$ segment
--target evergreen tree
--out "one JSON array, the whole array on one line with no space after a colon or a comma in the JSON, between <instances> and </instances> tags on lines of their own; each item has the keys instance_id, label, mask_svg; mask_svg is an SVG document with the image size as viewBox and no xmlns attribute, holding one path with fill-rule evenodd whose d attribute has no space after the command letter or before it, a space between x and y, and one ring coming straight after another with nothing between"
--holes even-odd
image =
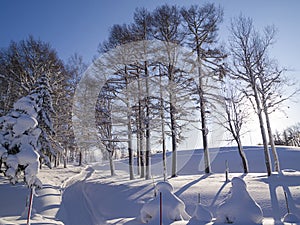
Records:
<instances>
[{"instance_id":1,"label":"evergreen tree","mask_svg":"<svg viewBox=\"0 0 300 225\"><path fill-rule=\"evenodd\" d=\"M19 99L14 105L12 110L6 115L0 118L0 154L2 163L4 163L4 175L10 179L11 183L15 183L18 182L20 177L23 177L25 182L28 186L32 186L32 185L41 187L41 181L36 177L39 171L40 159L43 159L46 164L50 167L49 155L55 155L50 143L50 135L53 134L53 127L51 119L52 105L52 101L47 76L43 74L36 83L36 87L26 96Z\"/></svg>"}]
</instances>

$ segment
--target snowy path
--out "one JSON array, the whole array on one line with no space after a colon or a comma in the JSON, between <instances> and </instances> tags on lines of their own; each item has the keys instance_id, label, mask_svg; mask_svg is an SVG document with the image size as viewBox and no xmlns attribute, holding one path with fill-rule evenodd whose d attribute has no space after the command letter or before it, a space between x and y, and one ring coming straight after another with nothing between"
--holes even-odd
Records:
<instances>
[{"instance_id":1,"label":"snowy path","mask_svg":"<svg viewBox=\"0 0 300 225\"><path fill-rule=\"evenodd\" d=\"M126 172L118 171L118 176L114 177L110 177L107 171L99 170L96 168L87 168L83 173L82 180L74 183L67 188L64 192L62 206L60 210L60 214L65 225L74 225L89 224L94 225L101 224L111 224L120 225L124 224L129 225L134 225L141 224L137 218L142 205L153 196L153 181L146 181L139 179L129 181ZM291 210L299 216L300 200L300 173L296 172L288 172L279 178L276 174L269 178L264 174L255 173L246 175L233 173L230 174L230 179L234 176L241 176L246 181L250 193L255 199L262 206L265 218L263 225L269 225L280 224L288 225L288 223L282 223L281 220L286 212L283 191L287 189L291 204ZM187 210L190 215L193 213L197 199L197 193L201 193L201 201L205 205L214 213L217 206L224 199L230 190L231 184L224 181L224 174L197 175L192 175L182 176L169 180L175 188L175 194L181 198L186 204ZM172 223L175 225L188 224L185 220ZM162 178L155 177L156 181Z\"/></svg>"},{"instance_id":2,"label":"snowy path","mask_svg":"<svg viewBox=\"0 0 300 225\"><path fill-rule=\"evenodd\" d=\"M70 184L70 180L66 181L69 183L63 193L61 206L59 212L58 210L57 218L64 222L64 224L76 225L85 224L104 224L103 220L104 221L99 212L94 212L97 210L93 206L92 202L88 196L86 190L85 191L86 185L86 180L91 176L94 171L90 166L83 171L79 175L75 180L74 177L72 182L76 183ZM80 181L79 179L80 176Z\"/></svg>"},{"instance_id":3,"label":"snowy path","mask_svg":"<svg viewBox=\"0 0 300 225\"><path fill-rule=\"evenodd\" d=\"M136 201L143 197L147 196L148 193L150 198L154 193L150 193L152 186L152 181L146 182L146 184L132 184L138 186L138 191L134 188L130 188L112 180L116 179L103 175L103 171L95 171L92 167L88 167L76 177L77 181L67 185L63 193L61 206L56 217L60 220L63 221L65 225L100 224L105 224L105 221L119 217L121 218L126 217L136 217L138 212L144 201L137 203ZM127 179L127 175L122 177L119 181L123 182ZM132 183L141 183L138 181L132 181ZM122 205L118 205L119 202Z\"/></svg>"}]
</instances>

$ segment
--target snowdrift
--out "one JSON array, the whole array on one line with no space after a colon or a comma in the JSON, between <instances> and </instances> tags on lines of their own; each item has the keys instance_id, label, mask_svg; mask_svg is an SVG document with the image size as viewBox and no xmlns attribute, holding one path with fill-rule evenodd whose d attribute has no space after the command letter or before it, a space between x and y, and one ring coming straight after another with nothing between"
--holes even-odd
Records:
<instances>
[{"instance_id":1,"label":"snowdrift","mask_svg":"<svg viewBox=\"0 0 300 225\"><path fill-rule=\"evenodd\" d=\"M216 155L212 164L213 174L207 174L201 173L202 163L201 150L193 151L178 152L179 176L168 180L173 189L163 185L171 199L177 202L170 204L171 209L177 204L182 219L178 221L174 215L169 215L163 220L167 223L176 225L185 224L225 224L229 222L240 225L245 225L249 223L260 223L266 225L282 224L286 225L299 224L300 210L300 148L278 148L282 171L281 175L275 173L268 177L265 172L263 160L259 159L263 156L261 147L248 147L246 151L251 170L249 174L243 174L237 151L232 148L221 149ZM162 181L160 174L160 154L152 156L153 170L153 179L146 181L137 177L130 182L127 170L127 162L121 160L116 162L117 175L111 178L108 164L96 164L85 167L70 166L66 169L58 168L51 170L44 167L40 172L38 176L45 186L42 190L38 190L34 199L33 208L32 224L94 225L99 224L132 225L141 224L141 212L144 206L155 198L155 185ZM28 189L22 185L11 186L6 179L0 176L0 198L4 205L0 209L0 224L23 224L27 222L21 216L26 206L26 198L28 194ZM225 160L229 160L229 178L234 183L226 182L224 173L225 167ZM289 214L287 210L284 192L286 193L289 205ZM234 213L242 210L248 213L241 216ZM220 220L225 213L230 220ZM197 200L200 192L201 203ZM225 203L230 206L223 210ZM184 217L189 214L192 218ZM260 206L263 218L260 213ZM149 220L148 224L154 221Z\"/></svg>"}]
</instances>

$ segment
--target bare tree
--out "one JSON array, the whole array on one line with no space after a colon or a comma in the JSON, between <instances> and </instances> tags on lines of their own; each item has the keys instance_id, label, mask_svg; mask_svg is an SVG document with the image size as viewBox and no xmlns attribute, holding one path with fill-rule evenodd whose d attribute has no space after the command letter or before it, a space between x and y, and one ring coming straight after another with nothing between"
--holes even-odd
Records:
<instances>
[{"instance_id":1,"label":"bare tree","mask_svg":"<svg viewBox=\"0 0 300 225\"><path fill-rule=\"evenodd\" d=\"M99 131L99 137L101 144L102 142L106 150L106 152L102 154L104 155L103 159L107 158L104 156L108 155L109 164L110 166L111 176L115 176L115 169L114 165L113 158L115 151L115 144L113 134L112 108L112 102L114 98L114 91L113 83L108 81L103 87L99 95L99 97L96 106L96 121L97 127Z\"/></svg>"},{"instance_id":2,"label":"bare tree","mask_svg":"<svg viewBox=\"0 0 300 225\"><path fill-rule=\"evenodd\" d=\"M126 64L126 54L131 54L125 51L130 49L123 48L118 48L115 52L111 53L107 56L107 60L111 63L115 70L115 76L119 76L119 82L123 84L122 86L125 92L125 96L122 97L122 101L126 104L127 110L126 108L127 128L127 140L129 160L129 169L130 179L134 179L133 164L133 145L132 138L133 138L132 134L131 113L131 105L128 94L129 93L127 89L131 79L132 75L130 75L129 68L130 66ZM108 41L101 44L99 48L100 53L104 53L117 48L118 46L123 45L130 42L134 40L134 37L128 25L124 24L122 25L114 25L111 29ZM95 67L97 67L97 61L95 61Z\"/></svg>"},{"instance_id":3,"label":"bare tree","mask_svg":"<svg viewBox=\"0 0 300 225\"><path fill-rule=\"evenodd\" d=\"M217 7L213 4L208 3L202 6L194 5L188 9L184 8L181 11L186 29L188 46L192 48L196 52L197 60L196 66L198 71L197 90L198 99L200 107L201 127L205 164L205 173L211 173L208 145L208 137L207 114L208 110L207 92L205 89L205 80L207 75L204 71L203 67L214 72L208 75L214 75L223 76L222 64L218 64L225 55L217 48L212 47L216 42L218 27L223 18L223 13L222 9Z\"/></svg>"},{"instance_id":4,"label":"bare tree","mask_svg":"<svg viewBox=\"0 0 300 225\"><path fill-rule=\"evenodd\" d=\"M179 8L175 6L162 5L164 6L157 7L152 14L152 27L151 31L154 38L165 42L168 46L171 43L179 44L183 38L183 34L180 30L180 26L182 20ZM177 177L177 157L176 126L176 122L175 115L176 111L175 104L175 97L176 93L172 89L169 94L170 120L170 124L172 145L172 168L171 177ZM170 54L170 59L168 65L166 65L169 84L168 86L171 87L175 82L175 77L174 58ZM167 49L171 49L172 48L167 46Z\"/></svg>"},{"instance_id":5,"label":"bare tree","mask_svg":"<svg viewBox=\"0 0 300 225\"><path fill-rule=\"evenodd\" d=\"M243 166L244 173L248 173L249 169L248 168L248 164L246 156L244 152L242 143L241 138L243 134L242 129L244 125L249 117L249 109L245 101L245 96L242 92L241 93L233 82L227 82L224 86L224 98L220 101L226 113L220 112L218 116L220 124L230 133L236 143L238 147L239 154L241 158Z\"/></svg>"},{"instance_id":6,"label":"bare tree","mask_svg":"<svg viewBox=\"0 0 300 225\"><path fill-rule=\"evenodd\" d=\"M274 167L275 171L280 172L280 166L278 157L273 137L270 118L269 119L270 114L274 112L282 109L282 105L285 101L294 97L300 90L297 84L287 77L284 76L284 72L285 70L278 67L278 63L273 59L271 59L267 56L262 57L258 64L259 84L258 89L261 96L267 129L269 138L269 142L271 146L272 152L274 159ZM274 30L274 28L270 28L268 29ZM271 33L273 31L266 31Z\"/></svg>"},{"instance_id":7,"label":"bare tree","mask_svg":"<svg viewBox=\"0 0 300 225\"><path fill-rule=\"evenodd\" d=\"M77 148L75 141L74 131L72 121L72 114L73 100L76 88L82 76L87 69L87 66L83 59L84 58L75 52L68 60L66 64L66 69L69 75L66 78L64 82L64 89L65 97L62 102L64 106L61 111L65 116L63 119L61 116L60 121L64 120L59 128L60 130L59 134L58 134L60 142L64 147L64 168L69 160L74 162L75 158L76 158ZM79 158L83 155L79 153Z\"/></svg>"},{"instance_id":8,"label":"bare tree","mask_svg":"<svg viewBox=\"0 0 300 225\"><path fill-rule=\"evenodd\" d=\"M300 123L298 123L296 124L292 126L291 126L284 131L286 134L286 139L287 145L295 146L300 147Z\"/></svg>"},{"instance_id":9,"label":"bare tree","mask_svg":"<svg viewBox=\"0 0 300 225\"><path fill-rule=\"evenodd\" d=\"M230 50L232 53L232 62L233 66L230 68L231 76L244 82L245 84L243 91L252 103L254 109L258 117L264 149L266 167L268 175L271 175L272 170L267 138L263 117L264 109L264 104L259 91L259 80L262 75L260 69L261 62L267 54L267 52L273 41L275 33L267 27L264 31L263 35L254 30L254 27L251 19L241 16L232 21L231 29Z\"/></svg>"},{"instance_id":10,"label":"bare tree","mask_svg":"<svg viewBox=\"0 0 300 225\"><path fill-rule=\"evenodd\" d=\"M142 80L145 80L145 87L146 91L145 102L145 117L143 121L141 116L142 112L140 111L140 129L144 128L143 127L142 122L144 121L146 144L145 165L146 169L145 178L150 180L151 176L150 162L151 142L151 136L150 125L151 121L150 116L150 89L149 85L150 81L149 62L146 60L137 65L140 69L138 76L139 87L141 87ZM142 50L143 55L147 55L148 49L146 43L150 36L150 32L152 20L151 15L145 8L141 8L135 10L134 17L134 22L132 26L133 35L137 41L144 41L145 43ZM139 108L137 109L141 110L141 98L139 98ZM139 137L142 138L142 136L140 133Z\"/></svg>"}]
</instances>

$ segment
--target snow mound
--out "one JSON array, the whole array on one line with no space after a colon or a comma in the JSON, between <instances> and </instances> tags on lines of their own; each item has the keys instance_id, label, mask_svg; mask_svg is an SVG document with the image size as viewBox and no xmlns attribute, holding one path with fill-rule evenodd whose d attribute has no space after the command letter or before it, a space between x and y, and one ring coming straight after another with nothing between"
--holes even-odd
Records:
<instances>
[{"instance_id":1,"label":"snow mound","mask_svg":"<svg viewBox=\"0 0 300 225\"><path fill-rule=\"evenodd\" d=\"M287 213L287 215L286 213L283 219L283 222L288 223L296 223L300 222L300 219L295 215L291 213Z\"/></svg>"},{"instance_id":2,"label":"snow mound","mask_svg":"<svg viewBox=\"0 0 300 225\"><path fill-rule=\"evenodd\" d=\"M192 217L190 221L191 222L189 223L198 221L203 222L211 222L213 218L212 214L209 210L205 208L205 206L199 203L200 204L197 204L194 212Z\"/></svg>"},{"instance_id":3,"label":"snow mound","mask_svg":"<svg viewBox=\"0 0 300 225\"><path fill-rule=\"evenodd\" d=\"M238 177L234 177L231 182L232 184L231 191L228 197L218 206L216 214L217 214L217 219L216 217L217 222L226 223L233 223L262 224L263 218L263 214L261 208L250 195L247 190L247 186L243 179Z\"/></svg>"},{"instance_id":4,"label":"snow mound","mask_svg":"<svg viewBox=\"0 0 300 225\"><path fill-rule=\"evenodd\" d=\"M155 224L159 224L160 214L160 200L162 203L162 219L164 224L170 224L175 221L185 220L189 220L190 217L185 210L185 205L182 200L177 197L173 192L173 187L170 183L166 182L160 182L156 184L156 190L158 194L152 199L142 206L140 213L140 219L142 223Z\"/></svg>"}]
</instances>

